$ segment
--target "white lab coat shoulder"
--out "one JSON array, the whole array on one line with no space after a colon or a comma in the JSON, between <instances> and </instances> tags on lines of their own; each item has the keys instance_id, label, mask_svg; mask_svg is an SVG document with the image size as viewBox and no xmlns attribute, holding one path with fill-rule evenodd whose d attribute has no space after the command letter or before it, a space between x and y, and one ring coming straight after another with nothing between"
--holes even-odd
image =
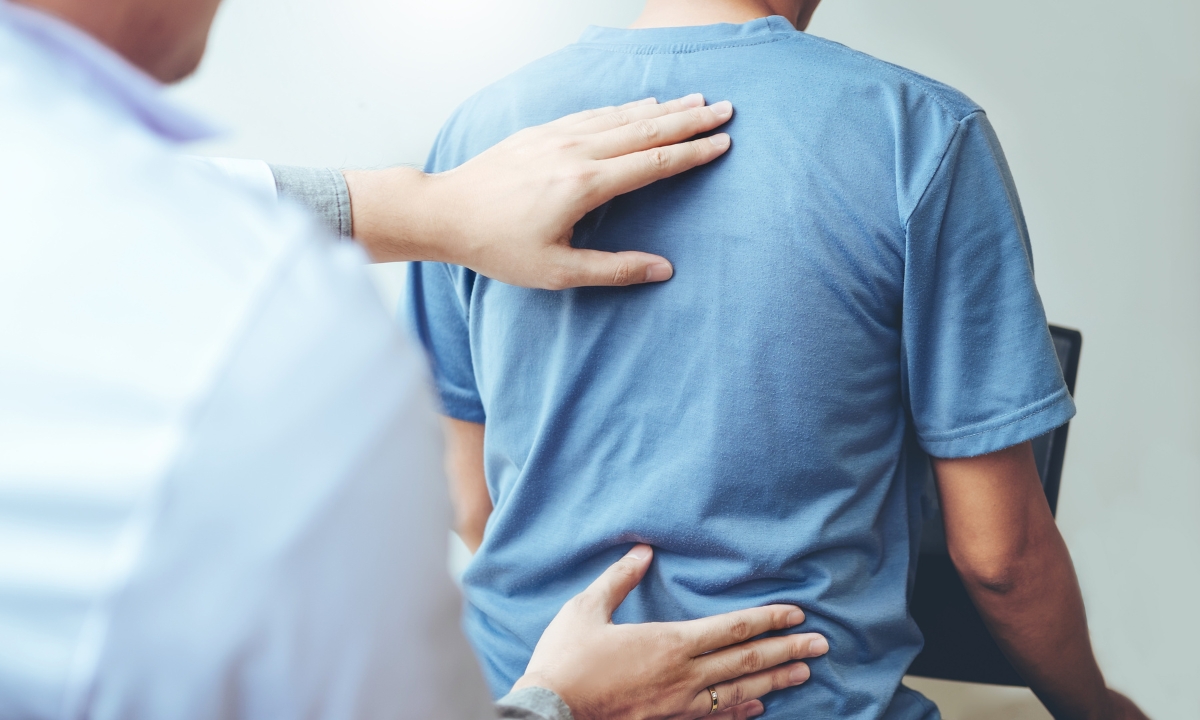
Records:
<instances>
[{"instance_id":1,"label":"white lab coat shoulder","mask_svg":"<svg viewBox=\"0 0 1200 720\"><path fill-rule=\"evenodd\" d=\"M151 132L85 70L36 51L0 22L0 554L0 718L484 717L489 711L476 666L456 628L459 599L444 567L448 509L440 477L439 438L421 356L396 330L368 284L360 250L328 240L298 211L236 188L219 173L178 156L176 145Z\"/></svg>"}]
</instances>

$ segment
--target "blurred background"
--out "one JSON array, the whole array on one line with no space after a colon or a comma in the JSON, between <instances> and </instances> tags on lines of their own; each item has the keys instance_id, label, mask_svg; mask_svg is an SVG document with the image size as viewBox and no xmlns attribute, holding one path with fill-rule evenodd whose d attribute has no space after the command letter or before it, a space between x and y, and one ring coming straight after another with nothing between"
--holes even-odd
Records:
<instances>
[{"instance_id":1,"label":"blurred background","mask_svg":"<svg viewBox=\"0 0 1200 720\"><path fill-rule=\"evenodd\" d=\"M986 108L1006 148L1031 227L1039 284L1051 322L1082 330L1084 345L1077 390L1079 415L1072 426L1059 505L1059 520L1081 578L1097 653L1111 684L1131 695L1154 718L1200 719L1200 422L1200 4L1189 0L1007 0L825 0L809 31L957 86ZM625 25L639 13L641 0L536 0L429 2L410 0L225 0L202 70L175 92L232 129L223 139L198 149L204 153L338 167L378 167L401 163L421 165L443 120L470 94L537 57L572 42L587 24ZM1046 717L1026 691L913 680L953 719ZM374 270L384 299L393 308L404 278L397 266Z\"/></svg>"}]
</instances>

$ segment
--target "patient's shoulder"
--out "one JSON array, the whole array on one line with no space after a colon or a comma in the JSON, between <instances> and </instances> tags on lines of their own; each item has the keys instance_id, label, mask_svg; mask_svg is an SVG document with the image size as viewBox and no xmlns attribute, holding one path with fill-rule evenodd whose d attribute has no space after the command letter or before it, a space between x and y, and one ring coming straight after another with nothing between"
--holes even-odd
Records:
<instances>
[{"instance_id":1,"label":"patient's shoulder","mask_svg":"<svg viewBox=\"0 0 1200 720\"><path fill-rule=\"evenodd\" d=\"M957 122L980 111L981 107L962 92L946 84L906 68L880 59L837 42L806 33L798 33L786 49L810 61L817 60L823 73L831 80L853 85L870 85L887 88L897 93L915 94L932 101L938 109Z\"/></svg>"}]
</instances>

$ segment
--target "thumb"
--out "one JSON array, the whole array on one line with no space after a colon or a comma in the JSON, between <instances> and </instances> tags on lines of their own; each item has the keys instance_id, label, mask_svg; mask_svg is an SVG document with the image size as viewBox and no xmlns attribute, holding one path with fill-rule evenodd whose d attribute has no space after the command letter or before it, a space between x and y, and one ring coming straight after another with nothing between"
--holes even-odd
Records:
<instances>
[{"instance_id":1,"label":"thumb","mask_svg":"<svg viewBox=\"0 0 1200 720\"><path fill-rule=\"evenodd\" d=\"M604 613L606 621L611 620L611 616L634 588L638 585L645 575L653 558L653 549L648 545L640 544L633 547L623 558L612 565L582 593L589 606L598 608Z\"/></svg>"},{"instance_id":2,"label":"thumb","mask_svg":"<svg viewBox=\"0 0 1200 720\"><path fill-rule=\"evenodd\" d=\"M564 267L561 277L564 288L587 286L625 286L653 282L660 282L670 279L674 272L670 262L659 256L641 252L629 251L614 253L583 249L563 248L558 259Z\"/></svg>"}]
</instances>

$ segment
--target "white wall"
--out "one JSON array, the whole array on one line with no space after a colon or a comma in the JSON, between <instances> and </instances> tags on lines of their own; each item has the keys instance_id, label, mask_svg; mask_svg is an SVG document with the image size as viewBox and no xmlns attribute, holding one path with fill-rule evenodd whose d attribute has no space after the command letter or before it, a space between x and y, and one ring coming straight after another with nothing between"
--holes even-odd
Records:
<instances>
[{"instance_id":1,"label":"white wall","mask_svg":"<svg viewBox=\"0 0 1200 720\"><path fill-rule=\"evenodd\" d=\"M826 0L811 31L957 85L987 108L1008 152L1033 233L1039 283L1052 321L1082 329L1086 339L1078 385L1079 416L1072 427L1060 505L1060 521L1081 576L1098 654L1111 680L1158 718L1200 718L1200 441L1200 5L1192 0L1054 0ZM637 14L639 0L537 0L437 2L408 0L226 0L202 72L178 92L239 130L208 151L290 163L371 166L402 162L421 164L441 122L465 96L513 69L574 39L587 23L624 24Z\"/></svg>"}]
</instances>

